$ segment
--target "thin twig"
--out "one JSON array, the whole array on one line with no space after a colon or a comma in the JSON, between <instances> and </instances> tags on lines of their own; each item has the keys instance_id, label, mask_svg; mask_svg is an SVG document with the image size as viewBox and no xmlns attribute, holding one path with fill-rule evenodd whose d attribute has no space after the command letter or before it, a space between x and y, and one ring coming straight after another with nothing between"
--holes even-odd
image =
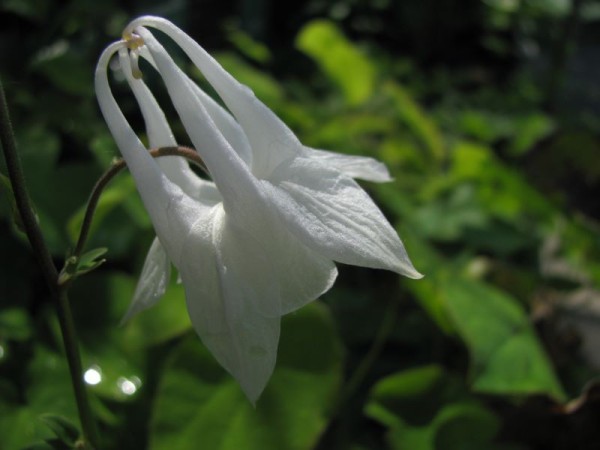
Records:
<instances>
[{"instance_id":1,"label":"thin twig","mask_svg":"<svg viewBox=\"0 0 600 450\"><path fill-rule=\"evenodd\" d=\"M93 218L100 197L104 189L108 184L120 171L126 167L126 162L122 159L118 159L112 165L99 179L93 188L88 201L78 240L72 255L78 260L82 253L90 231ZM197 165L208 174L208 171L203 161L197 152L192 148L181 146L174 146L172 147L163 147L149 150L151 157L157 158L167 156L179 156L187 159Z\"/></svg>"}]
</instances>

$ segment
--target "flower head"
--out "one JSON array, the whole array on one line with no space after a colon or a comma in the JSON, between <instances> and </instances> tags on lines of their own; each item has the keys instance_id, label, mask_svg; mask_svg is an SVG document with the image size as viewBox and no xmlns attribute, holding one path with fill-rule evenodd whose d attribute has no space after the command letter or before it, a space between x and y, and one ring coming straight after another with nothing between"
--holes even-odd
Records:
<instances>
[{"instance_id":1,"label":"flower head","mask_svg":"<svg viewBox=\"0 0 600 450\"><path fill-rule=\"evenodd\" d=\"M110 45L101 56L96 71L96 90L101 110L134 178L158 236L150 249L128 316L155 303L163 293L169 279L170 262L178 269L185 288L187 307L195 330L221 365L235 377L250 400L254 402L263 390L274 368L280 329L280 317L315 299L331 287L337 275L336 262L390 270L412 278L421 276L413 267L397 234L371 199L353 178L382 182L390 179L384 165L370 158L349 156L304 147L291 130L245 86L236 81L207 52L176 26L164 19L149 16L136 19L127 26L123 40ZM208 168L212 181L206 181L197 176L181 158L171 157L154 160L124 117L111 92L108 80L108 62L115 53L142 111L151 147L171 146L177 144L164 114L140 75L137 64L140 56L151 64L163 80L172 102L189 137ZM159 29L179 45L216 91L229 110L222 108L185 75L148 28Z\"/></svg>"}]
</instances>

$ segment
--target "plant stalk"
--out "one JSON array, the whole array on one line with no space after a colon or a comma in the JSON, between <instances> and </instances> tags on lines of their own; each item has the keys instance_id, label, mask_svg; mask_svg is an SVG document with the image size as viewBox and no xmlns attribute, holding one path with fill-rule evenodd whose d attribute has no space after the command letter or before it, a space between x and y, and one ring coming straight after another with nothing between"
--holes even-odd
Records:
<instances>
[{"instance_id":1,"label":"plant stalk","mask_svg":"<svg viewBox=\"0 0 600 450\"><path fill-rule=\"evenodd\" d=\"M104 189L113 178L122 170L127 166L123 159L117 159L111 166L98 180L93 188L88 201L78 240L72 255L77 259L80 258L87 240L96 208L101 195ZM208 170L200 156L194 149L182 146L175 146L171 147L163 147L149 150L152 157L157 158L167 156L178 156L183 157L192 162L208 174Z\"/></svg>"},{"instance_id":2,"label":"plant stalk","mask_svg":"<svg viewBox=\"0 0 600 450\"><path fill-rule=\"evenodd\" d=\"M85 449L91 449L98 448L99 440L96 426L92 413L84 383L82 367L72 315L66 291L59 288L58 283L58 271L53 261L38 223L27 189L24 175L17 150L3 85L0 79L0 138L13 193L22 224L35 256L39 264L46 283L55 302L59 319L62 337L81 424Z\"/></svg>"}]
</instances>

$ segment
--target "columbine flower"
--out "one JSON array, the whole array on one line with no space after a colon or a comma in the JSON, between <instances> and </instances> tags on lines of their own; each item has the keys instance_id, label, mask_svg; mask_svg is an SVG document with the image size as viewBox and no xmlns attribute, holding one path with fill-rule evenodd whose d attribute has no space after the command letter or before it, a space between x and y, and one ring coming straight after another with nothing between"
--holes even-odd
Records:
<instances>
[{"instance_id":1,"label":"columbine flower","mask_svg":"<svg viewBox=\"0 0 600 450\"><path fill-rule=\"evenodd\" d=\"M291 130L246 87L239 83L193 40L170 22L156 17L142 17L132 22L125 30L125 39L109 46L100 57L96 73L96 90L101 110L135 180L158 237L151 246L129 315L150 306L160 298L169 279L169 260L178 270L185 288L188 311L194 328L221 365L235 377L250 400L254 402L263 390L274 368L282 315L297 309L321 295L331 287L338 273L334 262L391 270L412 278L421 276L413 267L397 234L367 194L352 178L360 178L378 182L390 180L386 167L371 158L347 156L303 146ZM207 166L213 182L203 180L195 175L184 161L174 158L155 161L133 131L117 105L109 87L107 69L111 56L117 52L124 72L143 113L151 147L172 146L175 141L162 111L143 81L133 76L138 73L137 60L140 55L151 63L161 76L188 135ZM146 27L155 28L165 33L180 46L217 92L231 113L219 106L185 75Z\"/></svg>"}]
</instances>

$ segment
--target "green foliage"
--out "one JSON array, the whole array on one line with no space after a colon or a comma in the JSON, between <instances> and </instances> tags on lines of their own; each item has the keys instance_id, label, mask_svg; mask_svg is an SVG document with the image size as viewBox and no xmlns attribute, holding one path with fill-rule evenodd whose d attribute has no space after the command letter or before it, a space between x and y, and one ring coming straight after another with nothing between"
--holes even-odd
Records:
<instances>
[{"instance_id":1,"label":"green foliage","mask_svg":"<svg viewBox=\"0 0 600 450\"><path fill-rule=\"evenodd\" d=\"M372 93L375 81L375 70L370 61L346 39L337 27L333 23L322 20L316 20L306 25L298 36L296 42L298 48L314 59L327 76L341 89L347 102L351 105L357 105L368 99Z\"/></svg>"},{"instance_id":2,"label":"green foliage","mask_svg":"<svg viewBox=\"0 0 600 450\"><path fill-rule=\"evenodd\" d=\"M377 383L372 390L365 408L365 414L388 427L387 440L390 448L396 450L436 450L498 448L491 442L499 429L499 422L496 416L476 401L466 396L466 389L461 386L440 367L434 365L415 368L386 377Z\"/></svg>"},{"instance_id":3,"label":"green foliage","mask_svg":"<svg viewBox=\"0 0 600 450\"><path fill-rule=\"evenodd\" d=\"M79 257L73 256L68 257L62 270L59 275L59 283L64 284L99 267L101 265L107 260L103 259L98 259L107 252L107 248L99 248L87 252Z\"/></svg>"},{"instance_id":4,"label":"green foliage","mask_svg":"<svg viewBox=\"0 0 600 450\"><path fill-rule=\"evenodd\" d=\"M199 442L213 449L300 449L313 448L319 436L325 428L341 377L341 347L328 312L322 305L313 304L286 318L283 322L278 366L266 390L254 408L247 400L235 382L215 361L205 348L199 346L196 337L181 342L167 365L167 372L158 390L155 411L151 425L151 448L158 450L176 447L183 450L196 448Z\"/></svg>"},{"instance_id":5,"label":"green foliage","mask_svg":"<svg viewBox=\"0 0 600 450\"><path fill-rule=\"evenodd\" d=\"M392 100L396 109L396 113L400 119L404 121L408 127L421 142L429 153L434 162L441 160L445 156L444 146L441 135L436 125L402 86L391 83L386 85L385 92Z\"/></svg>"},{"instance_id":6,"label":"green foliage","mask_svg":"<svg viewBox=\"0 0 600 450\"><path fill-rule=\"evenodd\" d=\"M74 422L77 417L68 374L66 364L59 355L43 347L37 347L27 368L24 380L27 384L24 394L28 403L24 405L15 404L12 396L4 396L0 404L0 430L5 438L2 446L8 450L19 450L28 445L55 437L55 433L45 423L42 417L50 411L55 415L59 415L67 421Z\"/></svg>"},{"instance_id":7,"label":"green foliage","mask_svg":"<svg viewBox=\"0 0 600 450\"><path fill-rule=\"evenodd\" d=\"M250 35L235 27L231 27L228 34L229 39L241 53L259 63L266 63L271 60L272 56L268 47L261 43L253 39Z\"/></svg>"},{"instance_id":8,"label":"green foliage","mask_svg":"<svg viewBox=\"0 0 600 450\"><path fill-rule=\"evenodd\" d=\"M53 432L58 440L65 445L66 448L73 448L75 446L80 434L76 426L69 420L61 416L47 414L39 417Z\"/></svg>"},{"instance_id":9,"label":"green foliage","mask_svg":"<svg viewBox=\"0 0 600 450\"><path fill-rule=\"evenodd\" d=\"M70 44L64 40L60 40L45 48L41 49L36 57L32 60L32 68L44 76L57 88L66 94L90 97L93 95L93 89L88 80L88 74L81 54L75 49L71 48Z\"/></svg>"},{"instance_id":10,"label":"green foliage","mask_svg":"<svg viewBox=\"0 0 600 450\"><path fill-rule=\"evenodd\" d=\"M24 341L31 338L32 330L32 325L30 317L27 315L25 309L15 307L1 310L0 313L0 340L5 340Z\"/></svg>"},{"instance_id":11,"label":"green foliage","mask_svg":"<svg viewBox=\"0 0 600 450\"><path fill-rule=\"evenodd\" d=\"M484 284L459 278L450 278L443 286L445 304L459 334L469 348L472 356L472 368L473 388L484 392L504 394L522 394L545 393L561 400L566 398L528 319L517 302L502 292Z\"/></svg>"}]
</instances>

